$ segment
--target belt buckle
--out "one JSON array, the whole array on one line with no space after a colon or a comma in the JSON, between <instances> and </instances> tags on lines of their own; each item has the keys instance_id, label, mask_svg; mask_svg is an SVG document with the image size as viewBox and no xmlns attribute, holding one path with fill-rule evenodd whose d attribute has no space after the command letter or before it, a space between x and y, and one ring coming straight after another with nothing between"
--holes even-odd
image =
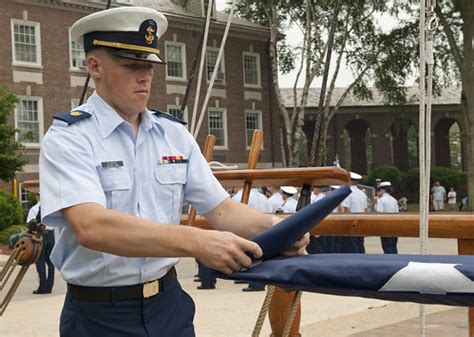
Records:
<instances>
[{"instance_id":1,"label":"belt buckle","mask_svg":"<svg viewBox=\"0 0 474 337\"><path fill-rule=\"evenodd\" d=\"M158 280L154 280L156 281L149 282L143 285L143 290L142 288L144 298L148 298L153 296L159 293L159 284Z\"/></svg>"}]
</instances>

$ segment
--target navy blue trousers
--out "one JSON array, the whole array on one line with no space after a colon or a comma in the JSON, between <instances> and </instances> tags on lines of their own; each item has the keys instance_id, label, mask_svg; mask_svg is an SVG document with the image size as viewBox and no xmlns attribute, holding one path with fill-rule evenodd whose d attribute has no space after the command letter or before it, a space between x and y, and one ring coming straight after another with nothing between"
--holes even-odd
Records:
<instances>
[{"instance_id":1,"label":"navy blue trousers","mask_svg":"<svg viewBox=\"0 0 474 337\"><path fill-rule=\"evenodd\" d=\"M203 264L198 261L198 275L201 282L201 285L205 287L212 287L216 282L216 272L207 267Z\"/></svg>"},{"instance_id":2,"label":"navy blue trousers","mask_svg":"<svg viewBox=\"0 0 474 337\"><path fill-rule=\"evenodd\" d=\"M195 310L195 306L193 300L181 287L176 279L171 285L164 289L157 295L147 299L112 301L85 301L72 299L68 292L65 299L60 321L60 337L66 337L160 337L195 337L193 321Z\"/></svg>"},{"instance_id":3,"label":"navy blue trousers","mask_svg":"<svg viewBox=\"0 0 474 337\"><path fill-rule=\"evenodd\" d=\"M398 252L397 247L398 237L381 237L381 242L383 250L385 254L397 254Z\"/></svg>"},{"instance_id":4,"label":"navy blue trousers","mask_svg":"<svg viewBox=\"0 0 474 337\"><path fill-rule=\"evenodd\" d=\"M53 248L55 243L54 232L53 230L47 230L42 234L43 240L43 246L42 251L40 257L36 263L36 268L39 275L39 283L38 292L43 293L51 293L54 283L54 279L55 269L53 264L50 259L51 252ZM47 265L47 271L45 270Z\"/></svg>"}]
</instances>

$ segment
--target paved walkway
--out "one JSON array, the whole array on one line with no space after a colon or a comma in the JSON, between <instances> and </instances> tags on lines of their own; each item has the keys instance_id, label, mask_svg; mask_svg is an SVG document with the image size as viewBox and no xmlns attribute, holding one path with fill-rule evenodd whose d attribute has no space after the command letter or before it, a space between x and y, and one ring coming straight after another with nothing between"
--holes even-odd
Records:
<instances>
[{"instance_id":1,"label":"paved walkway","mask_svg":"<svg viewBox=\"0 0 474 337\"><path fill-rule=\"evenodd\" d=\"M311 336L318 337L368 337L391 336L403 337L418 336L418 305L411 303L400 303L353 297L334 296L312 293L304 293L302 300L302 315L300 331L303 337ZM195 321L196 333L198 337L243 337L250 336L265 293L261 292L244 293L240 290L246 285L237 285L229 281L218 280L216 290L197 290L193 278L195 271L194 259L183 259L179 265L178 272L183 287L188 291L195 301L197 309ZM64 282L57 276L53 293L49 295L34 295L30 292L37 287L37 277L34 266L28 272L18 291L3 317L0 317L0 337L57 337L59 316L66 288ZM431 305L426 307L427 314L426 337L444 336L449 337L468 336L467 321L467 309ZM267 318L261 336L269 336L270 328ZM369 237L367 245L381 245L378 240ZM0 266L8 256L0 254ZM5 292L0 292L0 301L3 297ZM447 242L442 242L442 247Z\"/></svg>"}]
</instances>

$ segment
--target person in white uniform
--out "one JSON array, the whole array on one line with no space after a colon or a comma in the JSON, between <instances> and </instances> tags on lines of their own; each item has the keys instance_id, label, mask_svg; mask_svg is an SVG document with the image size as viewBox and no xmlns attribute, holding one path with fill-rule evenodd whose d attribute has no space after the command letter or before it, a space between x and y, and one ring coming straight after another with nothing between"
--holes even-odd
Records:
<instances>
[{"instance_id":1,"label":"person in white uniform","mask_svg":"<svg viewBox=\"0 0 474 337\"><path fill-rule=\"evenodd\" d=\"M125 336L195 336L193 321L195 308L192 298L180 287L174 267L181 257L194 257L210 268L229 274L251 266L252 258L260 258L262 249L250 239L281 220L276 216L262 213L248 206L233 202L212 173L195 140L181 121L168 114L148 109L147 104L152 91L154 65L161 63L158 41L167 30L167 21L164 15L151 8L126 6L96 12L81 18L70 29L70 39L85 47L87 69L97 88L87 102L76 109L57 115L42 142L39 164L43 224L62 228L50 258L68 285L60 322L60 337ZM183 201L188 201L216 230L203 230L193 227L179 225ZM302 254L309 239L307 234L293 245L290 254Z\"/></svg>"},{"instance_id":2,"label":"person in white uniform","mask_svg":"<svg viewBox=\"0 0 474 337\"><path fill-rule=\"evenodd\" d=\"M295 187L291 186L281 186L280 190L281 190L283 201L283 203L280 208L281 209L283 213L292 213L296 212L297 202L297 201L294 197L294 196L298 191Z\"/></svg>"},{"instance_id":3,"label":"person in white uniform","mask_svg":"<svg viewBox=\"0 0 474 337\"><path fill-rule=\"evenodd\" d=\"M280 192L280 187L278 186L270 186L268 189L271 194L273 194L267 199L270 201L272 208L272 212L275 213L282 205L284 201Z\"/></svg>"},{"instance_id":4,"label":"person in white uniform","mask_svg":"<svg viewBox=\"0 0 474 337\"><path fill-rule=\"evenodd\" d=\"M399 209L397 200L390 194L392 191L392 184L388 181L383 181L380 185L377 190L377 194L378 198L376 211L382 213L398 213ZM398 237L381 237L381 242L383 250L385 254L397 254L397 245Z\"/></svg>"},{"instance_id":5,"label":"person in white uniform","mask_svg":"<svg viewBox=\"0 0 474 337\"><path fill-rule=\"evenodd\" d=\"M352 193L342 202L343 212L346 213L366 213L368 209L367 202L367 198L366 194L357 187L357 183L362 179L362 176L354 172L350 172L351 181L350 186ZM337 242L338 240L339 253L365 253L364 241L364 237L358 236L351 237L338 237Z\"/></svg>"}]
</instances>

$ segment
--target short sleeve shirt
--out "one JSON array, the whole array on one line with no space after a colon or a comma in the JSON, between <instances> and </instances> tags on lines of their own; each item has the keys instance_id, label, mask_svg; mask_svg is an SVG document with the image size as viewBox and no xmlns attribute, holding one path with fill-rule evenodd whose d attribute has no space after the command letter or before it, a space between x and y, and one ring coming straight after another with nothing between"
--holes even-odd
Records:
<instances>
[{"instance_id":1,"label":"short sleeve shirt","mask_svg":"<svg viewBox=\"0 0 474 337\"><path fill-rule=\"evenodd\" d=\"M367 208L367 197L365 193L361 191L358 187L354 185L350 187L352 192L342 203L341 206L349 208L351 213L364 213Z\"/></svg>"},{"instance_id":2,"label":"short sleeve shirt","mask_svg":"<svg viewBox=\"0 0 474 337\"><path fill-rule=\"evenodd\" d=\"M378 198L377 203L376 210L377 212L386 213L398 213L399 211L397 200L387 193L386 193L381 196L383 197Z\"/></svg>"},{"instance_id":3,"label":"short sleeve shirt","mask_svg":"<svg viewBox=\"0 0 474 337\"><path fill-rule=\"evenodd\" d=\"M153 114L148 109L141 113L141 121L136 138L132 126L124 120L95 92L85 104L77 109L89 113L90 117L69 125L65 122L56 119L45 136L42 145L40 157L40 179L42 198L42 217L45 224L59 227L61 232L51 256L52 261L68 283L87 286L116 286L143 283L161 277L177 262L178 258L129 258L92 250L79 245L72 229L62 215L62 209L83 203L98 203L104 207L163 224L175 225L179 224L183 199L189 202L202 214L206 214L229 196L215 178L201 153L197 143L182 124Z\"/></svg>"}]
</instances>

